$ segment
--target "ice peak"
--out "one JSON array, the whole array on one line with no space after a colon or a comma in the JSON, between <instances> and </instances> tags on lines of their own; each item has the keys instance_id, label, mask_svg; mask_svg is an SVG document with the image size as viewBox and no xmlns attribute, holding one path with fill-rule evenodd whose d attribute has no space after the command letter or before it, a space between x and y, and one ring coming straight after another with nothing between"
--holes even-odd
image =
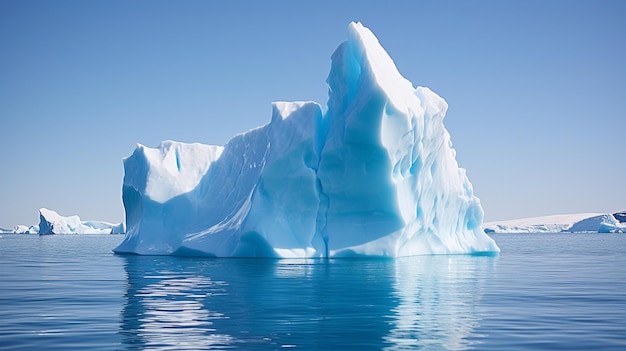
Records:
<instances>
[{"instance_id":1,"label":"ice peak","mask_svg":"<svg viewBox=\"0 0 626 351\"><path fill-rule=\"evenodd\" d=\"M393 60L382 46L375 35L369 29L365 27L359 22L352 22L348 28L348 42L355 46L357 50L361 52L361 65L369 67L376 80L380 83L384 85L384 88L389 88L391 83L397 83L399 82L412 88L412 84L400 74Z\"/></svg>"},{"instance_id":2,"label":"ice peak","mask_svg":"<svg viewBox=\"0 0 626 351\"><path fill-rule=\"evenodd\" d=\"M351 101L364 88L377 88L385 94L390 103L400 111L407 112L410 106L415 104L416 100L413 94L414 88L412 84L400 74L394 62L373 33L359 22L352 22L348 27L348 40L340 45L332 56L332 65L331 72L327 81L330 89L329 94L329 109L341 102ZM361 93L370 93L366 91Z\"/></svg>"}]
</instances>

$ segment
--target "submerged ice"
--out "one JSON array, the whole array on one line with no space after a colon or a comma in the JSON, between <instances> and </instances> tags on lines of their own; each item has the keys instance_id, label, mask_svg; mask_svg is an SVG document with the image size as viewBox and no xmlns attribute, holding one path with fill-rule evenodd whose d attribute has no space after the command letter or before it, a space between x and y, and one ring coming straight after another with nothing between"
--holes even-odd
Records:
<instances>
[{"instance_id":1,"label":"submerged ice","mask_svg":"<svg viewBox=\"0 0 626 351\"><path fill-rule=\"evenodd\" d=\"M328 78L329 96L327 113L315 102L278 102L273 104L272 118L268 124L236 136L223 147L165 141L157 149L138 145L133 154L124 160L123 202L125 207L127 232L125 239L114 251L120 253L192 255L225 257L240 256L298 258L307 257L395 257L425 254L444 254L498 252L498 246L482 231L483 210L463 169L458 167L448 132L442 123L448 106L444 100L427 88L415 87L401 75L372 32L358 23L351 23L348 32L348 40L340 45L332 56L331 70Z\"/></svg>"}]
</instances>

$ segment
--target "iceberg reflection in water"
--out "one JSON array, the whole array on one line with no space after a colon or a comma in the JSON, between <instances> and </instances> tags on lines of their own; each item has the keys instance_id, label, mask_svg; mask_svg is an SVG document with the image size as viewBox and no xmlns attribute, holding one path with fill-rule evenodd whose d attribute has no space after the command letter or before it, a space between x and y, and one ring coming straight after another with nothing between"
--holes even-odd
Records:
<instances>
[{"instance_id":1,"label":"iceberg reflection in water","mask_svg":"<svg viewBox=\"0 0 626 351\"><path fill-rule=\"evenodd\" d=\"M238 349L272 349L292 347L303 349L467 349L476 338L473 332L481 321L476 309L484 282L491 274L497 257L481 256L426 256L389 260L354 259L324 260L218 259L138 256L124 256L128 284L120 331L127 349L179 350Z\"/></svg>"},{"instance_id":2,"label":"iceberg reflection in water","mask_svg":"<svg viewBox=\"0 0 626 351\"><path fill-rule=\"evenodd\" d=\"M394 327L385 339L390 345L387 350L405 349L450 350L466 350L482 336L474 334L474 329L480 325L479 303L485 281L492 275L497 257L453 256L423 256L398 260L395 269L394 294L398 299L398 305L392 309Z\"/></svg>"}]
</instances>

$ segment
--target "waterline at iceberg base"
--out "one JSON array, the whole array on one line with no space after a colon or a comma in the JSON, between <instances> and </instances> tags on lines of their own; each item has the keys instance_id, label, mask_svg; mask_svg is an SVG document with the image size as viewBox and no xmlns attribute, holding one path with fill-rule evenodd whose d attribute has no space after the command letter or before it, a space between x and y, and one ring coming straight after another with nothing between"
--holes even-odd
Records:
<instances>
[{"instance_id":1,"label":"waterline at iceberg base","mask_svg":"<svg viewBox=\"0 0 626 351\"><path fill-rule=\"evenodd\" d=\"M443 124L447 103L428 88L416 87L403 77L371 31L357 22L348 26L348 39L335 50L328 79L329 95L326 112L315 102L274 102L271 121L266 125L235 136L224 147L166 141L155 149L139 145L131 156L124 160L123 200L126 213L127 235L114 252L140 254L228 257L314 258L323 257L396 257L429 254L466 254L499 252L498 245L482 231L483 210L463 169L458 166L448 133Z\"/></svg>"}]
</instances>

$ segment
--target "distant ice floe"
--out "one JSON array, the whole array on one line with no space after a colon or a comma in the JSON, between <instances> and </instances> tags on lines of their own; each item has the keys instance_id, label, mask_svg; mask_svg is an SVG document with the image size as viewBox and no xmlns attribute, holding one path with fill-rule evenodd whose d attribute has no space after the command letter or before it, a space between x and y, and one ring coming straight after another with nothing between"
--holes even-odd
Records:
<instances>
[{"instance_id":1,"label":"distant ice floe","mask_svg":"<svg viewBox=\"0 0 626 351\"><path fill-rule=\"evenodd\" d=\"M8 229L0 228L0 233L9 234L38 234L39 230L39 226L37 225L30 226L20 225L16 225L13 229Z\"/></svg>"},{"instance_id":2,"label":"distant ice floe","mask_svg":"<svg viewBox=\"0 0 626 351\"><path fill-rule=\"evenodd\" d=\"M0 229L0 233L27 234L121 234L125 233L125 224L121 223L115 224L102 221L81 221L79 217L75 215L71 216L62 216L52 210L42 207L39 211L39 216L40 220L38 225L28 226L18 225L11 229Z\"/></svg>"},{"instance_id":3,"label":"distant ice floe","mask_svg":"<svg viewBox=\"0 0 626 351\"><path fill-rule=\"evenodd\" d=\"M116 224L100 221L81 221L77 215L65 217L60 215L56 212L42 207L39 212L40 216L39 229L38 233L41 234L119 234L125 232L124 223Z\"/></svg>"}]
</instances>

